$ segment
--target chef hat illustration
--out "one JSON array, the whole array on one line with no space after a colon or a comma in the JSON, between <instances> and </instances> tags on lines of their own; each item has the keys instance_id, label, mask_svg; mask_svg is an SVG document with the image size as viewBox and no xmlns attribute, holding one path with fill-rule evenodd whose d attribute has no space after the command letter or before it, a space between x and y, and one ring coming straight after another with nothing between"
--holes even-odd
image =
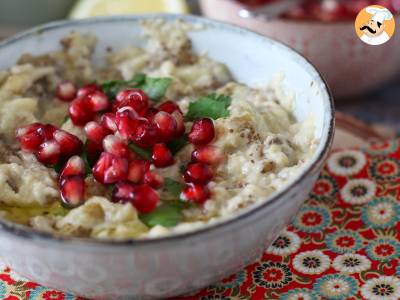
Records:
<instances>
[{"instance_id":1,"label":"chef hat illustration","mask_svg":"<svg viewBox=\"0 0 400 300\"><path fill-rule=\"evenodd\" d=\"M366 10L368 13L373 15L372 18L373 21L383 24L385 20L389 20L393 18L392 14L388 9L384 8L371 7L367 7Z\"/></svg>"}]
</instances>

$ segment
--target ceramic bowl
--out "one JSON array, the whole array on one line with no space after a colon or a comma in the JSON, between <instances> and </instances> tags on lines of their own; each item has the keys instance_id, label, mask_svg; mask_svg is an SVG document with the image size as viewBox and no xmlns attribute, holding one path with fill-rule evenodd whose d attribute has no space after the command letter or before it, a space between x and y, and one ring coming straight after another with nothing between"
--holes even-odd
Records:
<instances>
[{"instance_id":1,"label":"ceramic bowl","mask_svg":"<svg viewBox=\"0 0 400 300\"><path fill-rule=\"evenodd\" d=\"M312 62L326 79L333 93L336 98L344 98L366 93L372 91L391 79L400 71L400 35L395 33L391 40L384 45L373 46L363 43L357 36L354 29L354 21L328 22L279 19L267 22L255 19L244 19L238 16L239 11L244 6L234 0L200 0L201 8L204 15L210 18L236 24L251 29L289 45L298 51ZM396 15L396 23L400 24L400 16Z\"/></svg>"},{"instance_id":2,"label":"ceramic bowl","mask_svg":"<svg viewBox=\"0 0 400 300\"><path fill-rule=\"evenodd\" d=\"M334 121L332 100L325 82L311 64L299 54L278 42L241 28L193 16L157 15L131 17L115 17L59 22L36 28L0 43L0 69L12 65L20 55L27 52L39 54L58 49L60 38L73 30L97 34L98 42L95 58L100 58L111 44L115 49L133 44L142 45L142 41L139 20L159 18L169 20L182 19L187 22L204 25L204 30L189 33L196 52L208 52L209 56L228 65L236 80L252 84L273 77L277 72L287 75L284 82L295 95L295 117L302 121L312 112L316 120L315 133L320 142L316 151L301 173L284 188L258 204L243 211L235 217L194 232L150 240L135 240L123 242L111 242L65 238L58 238L0 220L0 255L16 272L38 283L89 298L99 299L142 299L168 297L192 291L217 281L254 261L293 217L306 198L319 173L332 141Z\"/></svg>"}]
</instances>

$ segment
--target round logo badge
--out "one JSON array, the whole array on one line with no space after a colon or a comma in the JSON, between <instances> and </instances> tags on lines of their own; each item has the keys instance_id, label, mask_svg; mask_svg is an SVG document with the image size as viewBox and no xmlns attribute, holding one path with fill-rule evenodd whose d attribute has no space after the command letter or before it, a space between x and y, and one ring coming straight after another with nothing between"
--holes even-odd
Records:
<instances>
[{"instance_id":1,"label":"round logo badge","mask_svg":"<svg viewBox=\"0 0 400 300\"><path fill-rule=\"evenodd\" d=\"M371 5L361 10L357 16L355 23L355 29L358 36L364 43L371 45L380 45L385 43L390 40L394 33L395 29L395 20L391 12L386 8L382 6L376 5Z\"/></svg>"}]
</instances>

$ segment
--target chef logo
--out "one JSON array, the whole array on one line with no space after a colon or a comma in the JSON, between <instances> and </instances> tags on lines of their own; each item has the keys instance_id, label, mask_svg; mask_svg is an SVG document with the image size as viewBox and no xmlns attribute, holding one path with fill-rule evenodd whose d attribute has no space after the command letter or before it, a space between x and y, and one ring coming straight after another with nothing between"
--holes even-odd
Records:
<instances>
[{"instance_id":1,"label":"chef logo","mask_svg":"<svg viewBox=\"0 0 400 300\"><path fill-rule=\"evenodd\" d=\"M377 5L373 5L365 8L360 11L356 19L355 24L356 33L363 42L370 45L380 45L385 43L393 36L395 28L395 22L394 18L392 14L387 8Z\"/></svg>"}]
</instances>

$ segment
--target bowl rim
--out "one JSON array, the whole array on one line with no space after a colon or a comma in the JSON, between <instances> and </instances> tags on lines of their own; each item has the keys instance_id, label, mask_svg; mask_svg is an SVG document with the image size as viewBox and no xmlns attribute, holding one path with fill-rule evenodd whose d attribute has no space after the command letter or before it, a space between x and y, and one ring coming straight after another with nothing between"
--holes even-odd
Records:
<instances>
[{"instance_id":1,"label":"bowl rim","mask_svg":"<svg viewBox=\"0 0 400 300\"><path fill-rule=\"evenodd\" d=\"M142 20L163 19L169 21L180 20L214 26L229 31L233 31L243 35L249 35L253 37L268 42L272 45L277 46L291 54L299 60L299 63L309 68L317 74L315 79L320 81L322 89L326 91L328 104L327 109L328 125L326 131L326 138L319 154L313 157L310 162L299 174L295 180L291 181L283 188L279 190L267 198L268 200L253 206L248 209L238 213L235 217L224 219L213 224L189 231L164 236L141 239L113 240L102 240L91 238L66 237L40 231L27 226L0 219L0 232L35 242L46 242L61 246L74 245L89 247L110 247L117 248L135 246L145 246L155 244L179 241L190 238L197 238L217 229L226 228L230 225L246 219L257 211L265 208L275 203L291 190L291 188L297 185L316 170L325 159L331 147L333 141L335 121L335 110L333 96L326 81L321 74L312 63L298 52L289 46L263 35L236 25L229 24L225 22L212 20L202 17L192 15L170 14L140 14L142 15L96 17L92 18L72 20L64 20L47 23L22 32L1 42L0 43L0 49L7 46L34 35L42 34L57 28L74 25L79 25L114 22L137 22Z\"/></svg>"}]
</instances>

